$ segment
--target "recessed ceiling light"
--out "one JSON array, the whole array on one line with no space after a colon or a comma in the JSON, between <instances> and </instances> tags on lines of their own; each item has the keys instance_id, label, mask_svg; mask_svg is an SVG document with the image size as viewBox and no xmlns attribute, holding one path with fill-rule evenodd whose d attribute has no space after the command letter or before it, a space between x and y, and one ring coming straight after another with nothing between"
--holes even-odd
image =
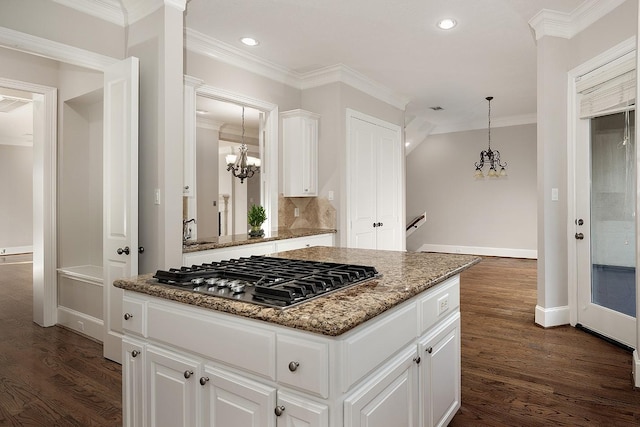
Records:
<instances>
[{"instance_id":1,"label":"recessed ceiling light","mask_svg":"<svg viewBox=\"0 0 640 427\"><path fill-rule=\"evenodd\" d=\"M439 28L443 30L449 30L455 27L457 24L456 20L455 20L451 18L445 18L437 22L438 29Z\"/></svg>"},{"instance_id":2,"label":"recessed ceiling light","mask_svg":"<svg viewBox=\"0 0 640 427\"><path fill-rule=\"evenodd\" d=\"M249 37L244 37L239 40L242 42L242 43L248 46L255 46L259 45L259 41L253 38Z\"/></svg>"}]
</instances>

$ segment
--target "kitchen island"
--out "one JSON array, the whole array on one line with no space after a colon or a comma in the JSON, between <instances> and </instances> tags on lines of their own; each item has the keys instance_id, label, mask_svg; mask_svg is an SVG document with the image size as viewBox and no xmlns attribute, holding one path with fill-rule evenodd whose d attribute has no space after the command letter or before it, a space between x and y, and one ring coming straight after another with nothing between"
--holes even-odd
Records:
<instances>
[{"instance_id":1,"label":"kitchen island","mask_svg":"<svg viewBox=\"0 0 640 427\"><path fill-rule=\"evenodd\" d=\"M460 403L459 273L480 260L474 256L363 250L325 247L313 247L272 255L278 257L375 266L381 276L341 291L283 310L167 287L154 282L150 274L114 282L115 286L125 289L124 306L123 404L125 425L292 426L358 426L377 425L418 426L447 425Z\"/></svg>"}]
</instances>

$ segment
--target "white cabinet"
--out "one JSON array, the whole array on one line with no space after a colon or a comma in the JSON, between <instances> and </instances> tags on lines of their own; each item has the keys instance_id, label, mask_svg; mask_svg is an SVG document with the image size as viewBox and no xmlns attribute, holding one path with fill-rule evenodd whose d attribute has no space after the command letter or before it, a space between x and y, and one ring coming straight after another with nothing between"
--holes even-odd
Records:
<instances>
[{"instance_id":1,"label":"white cabinet","mask_svg":"<svg viewBox=\"0 0 640 427\"><path fill-rule=\"evenodd\" d=\"M144 343L130 337L123 338L122 375L123 381L122 385L123 405L123 425L126 427L142 427L145 425L144 420L144 411L146 407L144 400L144 372L145 366Z\"/></svg>"},{"instance_id":2,"label":"white cabinet","mask_svg":"<svg viewBox=\"0 0 640 427\"><path fill-rule=\"evenodd\" d=\"M346 398L344 405L344 427L368 427L401 426L411 427L418 426L419 405L418 396L417 353L415 347L413 345L396 357Z\"/></svg>"},{"instance_id":3,"label":"white cabinet","mask_svg":"<svg viewBox=\"0 0 640 427\"><path fill-rule=\"evenodd\" d=\"M419 354L422 360L420 367L420 387L424 402L421 425L425 427L439 427L448 425L461 404L460 338L460 314L456 313L434 331L430 333L419 342Z\"/></svg>"},{"instance_id":4,"label":"white cabinet","mask_svg":"<svg viewBox=\"0 0 640 427\"><path fill-rule=\"evenodd\" d=\"M323 234L278 240L262 241L255 243L193 252L183 253L183 265L190 266L210 262L217 262L230 259L255 255L265 255L273 253L315 246L334 246L334 233Z\"/></svg>"},{"instance_id":5,"label":"white cabinet","mask_svg":"<svg viewBox=\"0 0 640 427\"><path fill-rule=\"evenodd\" d=\"M298 109L281 113L282 123L283 158L283 170L284 176L283 191L284 197L300 197L317 196L318 192L318 165L317 155L318 149L318 129L319 115L314 113Z\"/></svg>"},{"instance_id":6,"label":"white cabinet","mask_svg":"<svg viewBox=\"0 0 640 427\"><path fill-rule=\"evenodd\" d=\"M283 392L278 392L278 398L275 412L277 416L277 427L329 427L329 409L327 405L318 403L291 393Z\"/></svg>"},{"instance_id":7,"label":"white cabinet","mask_svg":"<svg viewBox=\"0 0 640 427\"><path fill-rule=\"evenodd\" d=\"M460 406L460 344L459 277L454 276L408 301L337 337L323 336L137 293L126 290L123 307L132 315L125 321L123 347L123 415L125 427L136 426L333 427L431 427L448 425Z\"/></svg>"},{"instance_id":8,"label":"white cabinet","mask_svg":"<svg viewBox=\"0 0 640 427\"><path fill-rule=\"evenodd\" d=\"M199 363L196 359L152 345L148 345L145 353L146 363L146 386L147 426L152 427L192 427L197 425L199 405L198 397L199 377Z\"/></svg>"},{"instance_id":9,"label":"white cabinet","mask_svg":"<svg viewBox=\"0 0 640 427\"><path fill-rule=\"evenodd\" d=\"M203 421L201 425L213 427L275 427L274 409L276 405L276 389L274 388L232 373L212 365L205 365L204 374L198 381L203 387L204 398L203 413Z\"/></svg>"}]
</instances>

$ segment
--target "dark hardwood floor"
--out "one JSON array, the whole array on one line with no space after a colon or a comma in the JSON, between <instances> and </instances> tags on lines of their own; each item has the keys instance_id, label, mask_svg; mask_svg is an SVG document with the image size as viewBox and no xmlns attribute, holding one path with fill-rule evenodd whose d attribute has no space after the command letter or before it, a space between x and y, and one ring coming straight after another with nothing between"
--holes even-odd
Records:
<instances>
[{"instance_id":1,"label":"dark hardwood floor","mask_svg":"<svg viewBox=\"0 0 640 427\"><path fill-rule=\"evenodd\" d=\"M60 327L41 328L32 321L32 265L28 256L6 256L0 258L0 426L83 426L120 426L122 422L121 383L121 366L102 357L102 345L84 337Z\"/></svg>"},{"instance_id":2,"label":"dark hardwood floor","mask_svg":"<svg viewBox=\"0 0 640 427\"><path fill-rule=\"evenodd\" d=\"M462 406L449 426L640 426L640 390L634 390L631 376L632 354L584 332L568 326L545 329L534 324L534 308L536 304L536 260L485 258L482 262L463 273L461 278Z\"/></svg>"},{"instance_id":3,"label":"dark hardwood floor","mask_svg":"<svg viewBox=\"0 0 640 427\"><path fill-rule=\"evenodd\" d=\"M584 332L568 327L544 329L534 325L534 309L536 302L536 262L532 260L487 258L463 274L461 286L462 332L462 406L450 426L640 426L640 391L633 390L631 376L631 354ZM0 256L0 426L121 426L121 365L103 359L100 344L59 327L41 328L32 322L31 263L24 259Z\"/></svg>"}]
</instances>

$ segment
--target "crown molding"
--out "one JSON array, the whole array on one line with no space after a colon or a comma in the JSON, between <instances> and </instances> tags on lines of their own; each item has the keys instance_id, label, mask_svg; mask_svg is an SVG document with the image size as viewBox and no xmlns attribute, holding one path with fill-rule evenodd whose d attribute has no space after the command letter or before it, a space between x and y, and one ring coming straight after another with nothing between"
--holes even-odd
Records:
<instances>
[{"instance_id":1,"label":"crown molding","mask_svg":"<svg viewBox=\"0 0 640 427\"><path fill-rule=\"evenodd\" d=\"M342 82L404 111L409 98L395 94L393 91L344 65L340 64L305 73L300 73L264 59L192 29L185 28L185 48L195 53L214 58L220 61L301 90L320 86L336 82Z\"/></svg>"},{"instance_id":2,"label":"crown molding","mask_svg":"<svg viewBox=\"0 0 640 427\"><path fill-rule=\"evenodd\" d=\"M53 0L54 2L81 12L101 19L120 26L125 26L125 17L120 2L116 0Z\"/></svg>"},{"instance_id":3,"label":"crown molding","mask_svg":"<svg viewBox=\"0 0 640 427\"><path fill-rule=\"evenodd\" d=\"M109 66L118 61L117 59L50 40L17 31L4 27L0 27L0 46L15 50L32 54L54 60L64 62L86 68L103 71Z\"/></svg>"},{"instance_id":4,"label":"crown molding","mask_svg":"<svg viewBox=\"0 0 640 427\"><path fill-rule=\"evenodd\" d=\"M529 24L534 31L537 41L545 36L550 36L570 39L606 15L625 2L627 0L609 0L605 1L595 0L586 0L579 6L570 13L562 12L546 9L542 10L529 20Z\"/></svg>"},{"instance_id":5,"label":"crown molding","mask_svg":"<svg viewBox=\"0 0 640 427\"><path fill-rule=\"evenodd\" d=\"M439 125L432 130L429 135L441 134L465 131L483 129L487 129L487 123L486 119L482 119L466 123L459 123ZM524 125L537 123L537 114L529 114L505 117L497 118L491 120L492 129L503 127Z\"/></svg>"},{"instance_id":6,"label":"crown molding","mask_svg":"<svg viewBox=\"0 0 640 427\"><path fill-rule=\"evenodd\" d=\"M172 7L182 12L186 9L186 0L85 0L52 0L55 2L89 15L96 17L123 27L132 24L154 12L163 6L167 6Z\"/></svg>"}]
</instances>

